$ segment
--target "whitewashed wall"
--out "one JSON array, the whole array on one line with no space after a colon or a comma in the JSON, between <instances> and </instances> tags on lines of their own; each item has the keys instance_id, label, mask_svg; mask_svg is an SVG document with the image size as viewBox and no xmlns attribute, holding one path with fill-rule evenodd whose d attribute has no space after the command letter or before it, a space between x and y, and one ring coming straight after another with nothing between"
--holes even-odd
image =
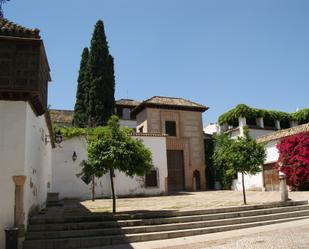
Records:
<instances>
[{"instance_id":1,"label":"whitewashed wall","mask_svg":"<svg viewBox=\"0 0 309 249\"><path fill-rule=\"evenodd\" d=\"M27 102L19 101L0 101L0 169L1 167L0 182L1 185L0 190L0 249L4 249L4 228L14 226L15 186L11 176L18 175L25 175L27 178L24 187L24 200L25 224L26 226L29 212L36 207L40 207L44 205L46 198L48 189L47 184L50 178L51 170L50 160L51 148L50 143L46 145L41 138L43 134L49 134L45 122L44 116L36 117L33 112L30 106Z\"/></svg>"},{"instance_id":2,"label":"whitewashed wall","mask_svg":"<svg viewBox=\"0 0 309 249\"><path fill-rule=\"evenodd\" d=\"M244 180L245 178L245 188L248 190L258 191L262 191L264 187L263 184L263 173L261 172L255 175L245 175ZM272 162L276 161L278 158L278 151L276 155L276 142L268 144L265 147L267 155L267 159L266 159L265 163ZM275 131L269 130L259 129L255 129L249 128L249 136L255 139L258 137L274 132ZM232 189L233 190L241 191L242 189L242 177L241 173L237 173L238 178L233 180ZM231 138L236 138L241 135L241 132L237 129L231 133Z\"/></svg>"},{"instance_id":3,"label":"whitewashed wall","mask_svg":"<svg viewBox=\"0 0 309 249\"><path fill-rule=\"evenodd\" d=\"M9 227L14 225L14 198L15 186L11 176L16 175L23 175L24 171L24 162L25 156L24 151L25 141L25 137L26 107L25 102L18 102L0 101L0 164L1 168L0 181L1 185L0 190L0 242L0 249L4 249L5 245L4 228Z\"/></svg>"},{"instance_id":4,"label":"whitewashed wall","mask_svg":"<svg viewBox=\"0 0 309 249\"><path fill-rule=\"evenodd\" d=\"M144 177L140 177L136 176L132 178L128 177L124 174L119 172L116 173L115 181L116 189L116 193L118 196L137 195L143 194L148 195L156 195L165 193L166 189L165 182L168 175L167 167L166 144L166 137L138 136L134 137L134 138L142 140L145 146L151 150L154 168L158 169L158 187L145 187L144 181Z\"/></svg>"},{"instance_id":5,"label":"whitewashed wall","mask_svg":"<svg viewBox=\"0 0 309 249\"><path fill-rule=\"evenodd\" d=\"M261 171L260 173L259 173L255 175L247 175L247 173L244 177L245 187L246 190L257 191L262 191L263 189L263 175ZM240 173L237 174L237 179L233 180L232 189L232 190L241 191L242 189L242 174Z\"/></svg>"},{"instance_id":6,"label":"whitewashed wall","mask_svg":"<svg viewBox=\"0 0 309 249\"><path fill-rule=\"evenodd\" d=\"M87 184L81 179L80 174L82 170L81 163L84 160L86 160L86 152L87 144L85 139L80 137L74 137L76 138L68 139L64 140L61 144L56 146L52 153L52 163L53 167L52 178L53 192L58 192L61 199L66 198L91 199L91 183ZM96 185L96 197L103 197L104 193L103 184L103 179L95 179ZM77 157L76 162L73 161L72 156L75 151Z\"/></svg>"},{"instance_id":7,"label":"whitewashed wall","mask_svg":"<svg viewBox=\"0 0 309 249\"><path fill-rule=\"evenodd\" d=\"M88 185L82 181L82 179L78 175L81 171L80 163L86 159L86 152L87 142L82 138L73 138L65 140L53 150L52 158L53 172L52 176L53 178L53 192L59 192L60 199L66 198L91 199L91 183ZM144 188L144 177L136 177L131 178L120 172L115 171L115 187L117 196L125 196L142 194L149 195L157 195L165 192L165 179L167 176L166 141L165 137L157 137L137 136L136 139L141 139L148 148L152 151L154 167L159 170L159 186L156 188ZM96 180L96 198L111 197L111 191L109 173L101 178ZM78 159L73 163L72 156L75 150Z\"/></svg>"},{"instance_id":8,"label":"whitewashed wall","mask_svg":"<svg viewBox=\"0 0 309 249\"><path fill-rule=\"evenodd\" d=\"M275 132L275 130L254 129L250 128L249 131L250 138L251 137L255 139L261 136L269 134Z\"/></svg>"},{"instance_id":9,"label":"whitewashed wall","mask_svg":"<svg viewBox=\"0 0 309 249\"><path fill-rule=\"evenodd\" d=\"M263 182L263 173L261 172L255 175L245 175L245 188L249 190L262 190L264 189ZM278 140L272 140L274 141L270 141L265 145L266 155L266 159L264 163L264 164L276 162L278 159L279 155L278 151L276 147ZM238 191L242 190L241 175L241 173L238 173L238 179L233 181L232 189Z\"/></svg>"},{"instance_id":10,"label":"whitewashed wall","mask_svg":"<svg viewBox=\"0 0 309 249\"><path fill-rule=\"evenodd\" d=\"M52 172L51 167L51 146L49 134L44 115L37 117L33 112L29 104L27 104L26 113L25 146L25 151L24 174L26 177L26 181L24 187L24 203L25 213L31 213L41 208L46 205L47 192L51 192L51 176ZM26 218L26 225L27 223L27 215Z\"/></svg>"},{"instance_id":11,"label":"whitewashed wall","mask_svg":"<svg viewBox=\"0 0 309 249\"><path fill-rule=\"evenodd\" d=\"M266 153L266 157L265 164L268 163L270 163L277 162L277 161L279 157L279 153L277 148L276 147L276 146L279 141L280 140L272 140L274 141L270 141L265 145Z\"/></svg>"}]
</instances>

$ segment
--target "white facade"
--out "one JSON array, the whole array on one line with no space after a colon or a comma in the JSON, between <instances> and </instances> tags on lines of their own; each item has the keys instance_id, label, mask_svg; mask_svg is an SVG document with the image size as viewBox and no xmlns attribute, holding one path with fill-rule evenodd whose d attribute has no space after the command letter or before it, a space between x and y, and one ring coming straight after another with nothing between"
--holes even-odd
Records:
<instances>
[{"instance_id":1,"label":"white facade","mask_svg":"<svg viewBox=\"0 0 309 249\"><path fill-rule=\"evenodd\" d=\"M66 198L91 199L91 183L87 184L81 179L80 174L82 169L81 162L86 159L86 149L87 145L86 140L80 137L64 140L57 148L53 150L52 160L53 170L53 192L58 192L61 199ZM166 188L165 183L167 176L166 138L162 136L134 136L135 139L141 139L147 148L151 149L154 168L157 169L158 183L158 187L153 187L151 188L145 187L144 177L134 176L135 177L130 177L120 172L116 171L114 180L116 193L117 196L150 195L158 195L166 192ZM96 185L95 190L97 198L110 197L111 193L110 180L108 173L101 178L96 180ZM72 160L72 156L75 151L77 158L75 162Z\"/></svg>"},{"instance_id":2,"label":"white facade","mask_svg":"<svg viewBox=\"0 0 309 249\"><path fill-rule=\"evenodd\" d=\"M244 177L245 188L246 190L257 191L262 191L264 190L263 183L263 174L264 173L260 172L255 175L249 175L245 174ZM242 189L242 175L241 173L237 173L237 179L233 180L232 186L232 190L241 191Z\"/></svg>"},{"instance_id":3,"label":"white facade","mask_svg":"<svg viewBox=\"0 0 309 249\"><path fill-rule=\"evenodd\" d=\"M266 157L265 164L276 162L278 161L279 156L279 152L276 146L279 142L279 140L274 140L267 142L265 145L266 153Z\"/></svg>"},{"instance_id":4,"label":"white facade","mask_svg":"<svg viewBox=\"0 0 309 249\"><path fill-rule=\"evenodd\" d=\"M254 175L244 175L245 188L248 190L255 190L260 191L264 190L263 173L262 171ZM262 136L270 134L276 131L273 130L263 129L264 123L262 118L257 118L257 124L261 128L249 128L249 134L251 138L255 139ZM270 143L265 146L267 157L265 163L275 162L278 158L278 153L276 147L276 141ZM240 136L244 136L244 128L246 125L246 119L239 117L239 127L231 130L230 129L229 133L232 138L236 138ZM237 172L237 179L234 179L232 185L232 190L242 191L242 174Z\"/></svg>"},{"instance_id":5,"label":"white facade","mask_svg":"<svg viewBox=\"0 0 309 249\"><path fill-rule=\"evenodd\" d=\"M28 216L34 210L44 206L47 194L51 186L51 166L50 162L51 148L51 143L45 143L45 135L49 135L44 116L37 117L33 112L31 107L27 102L21 101L0 101L0 163L1 167L0 182L1 182L0 195L1 200L0 205L0 249L4 249L4 228L14 226L14 220L15 190L15 185L11 176L26 176L26 180L24 184L24 224L27 225Z\"/></svg>"},{"instance_id":6,"label":"white facade","mask_svg":"<svg viewBox=\"0 0 309 249\"><path fill-rule=\"evenodd\" d=\"M206 125L203 130L204 132L204 133L212 135L219 132L219 125L216 123L211 123L207 125Z\"/></svg>"},{"instance_id":7,"label":"white facade","mask_svg":"<svg viewBox=\"0 0 309 249\"><path fill-rule=\"evenodd\" d=\"M52 179L53 187L52 192L59 192L59 199L68 198L72 198L91 199L91 184L87 185L80 177L82 170L81 162L87 159L86 152L87 144L85 139L81 137L76 137L74 138L64 140L61 144L56 146L52 153L52 166L53 164ZM96 197L101 197L104 195L103 188L103 179L95 179L96 185ZM74 152L76 153L77 157L76 161L73 161L72 157Z\"/></svg>"}]
</instances>

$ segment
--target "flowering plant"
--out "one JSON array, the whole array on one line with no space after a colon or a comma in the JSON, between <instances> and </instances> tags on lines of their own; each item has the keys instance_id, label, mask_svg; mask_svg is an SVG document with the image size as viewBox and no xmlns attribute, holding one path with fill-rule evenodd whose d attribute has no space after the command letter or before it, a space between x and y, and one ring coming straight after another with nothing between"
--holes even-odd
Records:
<instances>
[{"instance_id":1,"label":"flowering plant","mask_svg":"<svg viewBox=\"0 0 309 249\"><path fill-rule=\"evenodd\" d=\"M280 171L284 173L286 177L288 185L293 187L298 190L309 190L309 132L305 132L307 133L303 133L287 137L283 139L277 144L277 148L279 152L278 166Z\"/></svg>"}]
</instances>

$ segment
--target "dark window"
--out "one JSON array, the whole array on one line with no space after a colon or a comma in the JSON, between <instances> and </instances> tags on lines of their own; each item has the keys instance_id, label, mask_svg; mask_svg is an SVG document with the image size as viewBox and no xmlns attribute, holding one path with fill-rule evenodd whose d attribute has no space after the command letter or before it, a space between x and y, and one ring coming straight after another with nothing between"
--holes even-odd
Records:
<instances>
[{"instance_id":1,"label":"dark window","mask_svg":"<svg viewBox=\"0 0 309 249\"><path fill-rule=\"evenodd\" d=\"M138 128L139 133L143 133L143 126L139 127L141 128Z\"/></svg>"},{"instance_id":2,"label":"dark window","mask_svg":"<svg viewBox=\"0 0 309 249\"><path fill-rule=\"evenodd\" d=\"M166 134L168 134L170 136L176 136L176 122L174 121L165 121L165 130Z\"/></svg>"},{"instance_id":3,"label":"dark window","mask_svg":"<svg viewBox=\"0 0 309 249\"><path fill-rule=\"evenodd\" d=\"M235 180L239 179L238 178L238 173L236 173L238 172L234 173L233 178Z\"/></svg>"},{"instance_id":4,"label":"dark window","mask_svg":"<svg viewBox=\"0 0 309 249\"><path fill-rule=\"evenodd\" d=\"M154 169L149 172L149 173L145 175L145 183L146 187L156 187L158 186L157 175L157 170Z\"/></svg>"},{"instance_id":5,"label":"dark window","mask_svg":"<svg viewBox=\"0 0 309 249\"><path fill-rule=\"evenodd\" d=\"M121 119L122 119L123 109L119 107L117 107L116 110L117 116Z\"/></svg>"}]
</instances>

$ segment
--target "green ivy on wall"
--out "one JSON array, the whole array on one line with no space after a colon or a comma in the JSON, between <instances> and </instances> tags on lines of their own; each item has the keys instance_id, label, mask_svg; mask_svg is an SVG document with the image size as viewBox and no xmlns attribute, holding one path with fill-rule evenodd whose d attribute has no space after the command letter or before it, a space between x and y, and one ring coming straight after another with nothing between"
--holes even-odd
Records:
<instances>
[{"instance_id":1,"label":"green ivy on wall","mask_svg":"<svg viewBox=\"0 0 309 249\"><path fill-rule=\"evenodd\" d=\"M225 113L220 116L218 121L221 126L225 123L235 126L238 126L238 117L243 117L247 119L247 120L251 120L256 118L260 118L260 117L264 119L264 123L268 124L269 123L274 122L274 120L279 120L284 126L288 125L289 121L296 121L301 124L309 122L309 108L305 108L298 111L294 113L287 113L278 111L268 110L262 109L252 108L244 104L239 104L233 109Z\"/></svg>"},{"instance_id":2,"label":"green ivy on wall","mask_svg":"<svg viewBox=\"0 0 309 249\"><path fill-rule=\"evenodd\" d=\"M68 139L76 137L84 137L88 140L90 140L99 136L105 132L107 128L106 126L100 126L92 128L82 128L74 127L58 126L54 126L54 132L56 133L60 133L63 137ZM124 127L123 130L129 134L133 133L133 129Z\"/></svg>"}]
</instances>

